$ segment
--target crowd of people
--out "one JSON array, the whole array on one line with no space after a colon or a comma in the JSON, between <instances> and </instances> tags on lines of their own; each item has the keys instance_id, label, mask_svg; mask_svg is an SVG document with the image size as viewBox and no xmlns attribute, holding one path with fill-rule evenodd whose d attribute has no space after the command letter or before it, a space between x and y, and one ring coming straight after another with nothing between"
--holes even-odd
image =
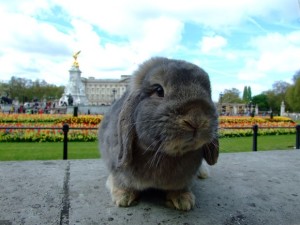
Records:
<instances>
[{"instance_id":1,"label":"crowd of people","mask_svg":"<svg viewBox=\"0 0 300 225\"><path fill-rule=\"evenodd\" d=\"M0 112L11 113L18 113L37 114L42 114L44 113L49 114L54 107L55 109L56 103L54 102L40 102L34 101L36 102L26 102L23 104L14 104L7 105L1 104L0 107Z\"/></svg>"}]
</instances>

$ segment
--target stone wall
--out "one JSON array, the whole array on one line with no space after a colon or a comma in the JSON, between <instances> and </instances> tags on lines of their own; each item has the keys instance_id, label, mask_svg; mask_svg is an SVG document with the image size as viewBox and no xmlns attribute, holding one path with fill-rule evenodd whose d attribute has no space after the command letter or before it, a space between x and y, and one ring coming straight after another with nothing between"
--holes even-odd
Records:
<instances>
[{"instance_id":1,"label":"stone wall","mask_svg":"<svg viewBox=\"0 0 300 225\"><path fill-rule=\"evenodd\" d=\"M91 106L86 105L88 106L78 106L78 113L81 114L91 114L102 115L106 113L109 110L110 106ZM69 114L73 114L74 110L74 106L68 106L67 109L66 113Z\"/></svg>"}]
</instances>

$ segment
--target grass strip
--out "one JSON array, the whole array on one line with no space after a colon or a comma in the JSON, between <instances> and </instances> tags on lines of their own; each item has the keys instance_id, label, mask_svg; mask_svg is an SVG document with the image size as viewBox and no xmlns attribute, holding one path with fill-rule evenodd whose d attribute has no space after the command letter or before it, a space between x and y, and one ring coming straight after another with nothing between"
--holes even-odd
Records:
<instances>
[{"instance_id":1,"label":"grass strip","mask_svg":"<svg viewBox=\"0 0 300 225\"><path fill-rule=\"evenodd\" d=\"M8 142L0 143L0 161L25 160L59 160L63 158L63 142L54 142L32 143L33 142L28 143L24 142L20 143ZM68 159L91 159L100 158L100 154L99 154L97 142L68 142Z\"/></svg>"},{"instance_id":2,"label":"grass strip","mask_svg":"<svg viewBox=\"0 0 300 225\"><path fill-rule=\"evenodd\" d=\"M0 142L0 161L29 160L61 160L63 157L63 142L47 142L39 143L29 142L31 143L24 142L20 143L8 142ZM296 135L274 135L270 136L258 136L258 151L269 150L283 150L294 149L296 140ZM98 142L68 142L68 159L95 159L100 157L98 149ZM230 138L220 138L220 152L223 153L246 152L252 151L252 137L234 137Z\"/></svg>"}]
</instances>

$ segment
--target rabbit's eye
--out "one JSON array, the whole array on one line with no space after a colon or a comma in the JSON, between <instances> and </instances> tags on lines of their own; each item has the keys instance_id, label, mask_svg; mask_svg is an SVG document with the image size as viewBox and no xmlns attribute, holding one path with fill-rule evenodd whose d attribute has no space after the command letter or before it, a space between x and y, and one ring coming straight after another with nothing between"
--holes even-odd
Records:
<instances>
[{"instance_id":1,"label":"rabbit's eye","mask_svg":"<svg viewBox=\"0 0 300 225\"><path fill-rule=\"evenodd\" d=\"M164 97L164 90L162 86L157 84L157 85L154 86L154 93L159 97Z\"/></svg>"}]
</instances>

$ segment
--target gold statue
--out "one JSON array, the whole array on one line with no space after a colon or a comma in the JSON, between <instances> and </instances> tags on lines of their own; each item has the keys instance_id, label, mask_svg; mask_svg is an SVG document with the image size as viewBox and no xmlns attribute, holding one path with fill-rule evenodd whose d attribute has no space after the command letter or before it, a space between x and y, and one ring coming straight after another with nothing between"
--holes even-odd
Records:
<instances>
[{"instance_id":1,"label":"gold statue","mask_svg":"<svg viewBox=\"0 0 300 225\"><path fill-rule=\"evenodd\" d=\"M78 56L79 55L81 51L76 52L78 53L73 54L74 61L73 64L74 67L79 68L79 64L77 60Z\"/></svg>"}]
</instances>

